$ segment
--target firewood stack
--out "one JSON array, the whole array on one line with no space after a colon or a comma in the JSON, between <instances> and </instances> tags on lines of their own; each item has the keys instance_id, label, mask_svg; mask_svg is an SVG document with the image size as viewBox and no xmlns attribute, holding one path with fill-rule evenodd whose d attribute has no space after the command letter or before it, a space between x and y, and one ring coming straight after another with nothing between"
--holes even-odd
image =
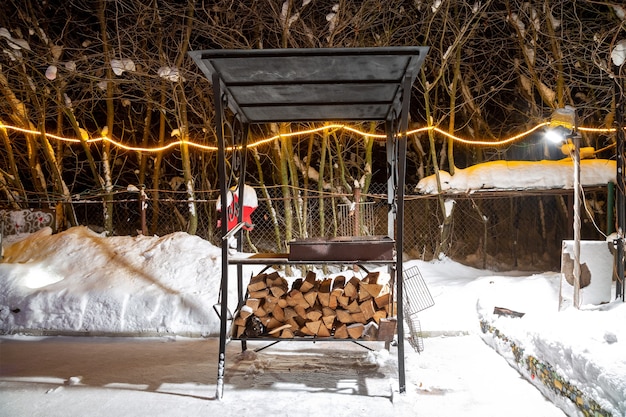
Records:
<instances>
[{"instance_id":1,"label":"firewood stack","mask_svg":"<svg viewBox=\"0 0 626 417\"><path fill-rule=\"evenodd\" d=\"M379 272L370 273L364 278L353 277L348 280L343 276L318 280L314 272L309 271L304 278L299 278L294 281L290 290L287 280L275 272L267 274L263 273L252 277L248 286L248 298L235 316L233 330L234 337L272 337L288 339L296 337L311 337L345 339L380 340L391 341L395 332L395 318L388 318L391 312L392 300L389 284L378 283Z\"/></svg>"}]
</instances>

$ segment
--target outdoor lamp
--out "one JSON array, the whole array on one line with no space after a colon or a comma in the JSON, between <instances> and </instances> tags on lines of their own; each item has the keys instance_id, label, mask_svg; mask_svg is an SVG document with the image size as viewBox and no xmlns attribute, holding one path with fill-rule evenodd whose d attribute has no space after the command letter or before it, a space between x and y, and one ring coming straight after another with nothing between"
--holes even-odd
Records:
<instances>
[{"instance_id":1,"label":"outdoor lamp","mask_svg":"<svg viewBox=\"0 0 626 417\"><path fill-rule=\"evenodd\" d=\"M576 114L575 108L571 106L567 106L554 110L546 134L546 138L554 143L565 143L562 150L573 156L574 164L574 179L573 183L574 193L574 206L573 227L574 249L573 284L574 289L573 304L575 308L579 308L580 304L580 232L581 225L580 210L580 137L577 131ZM573 143L573 148L569 145Z\"/></svg>"},{"instance_id":2,"label":"outdoor lamp","mask_svg":"<svg viewBox=\"0 0 626 417\"><path fill-rule=\"evenodd\" d=\"M546 137L553 142L557 143L563 141L569 135L576 131L576 112L574 107L570 106L566 106L562 108L555 109L551 117L548 130L546 133Z\"/></svg>"}]
</instances>

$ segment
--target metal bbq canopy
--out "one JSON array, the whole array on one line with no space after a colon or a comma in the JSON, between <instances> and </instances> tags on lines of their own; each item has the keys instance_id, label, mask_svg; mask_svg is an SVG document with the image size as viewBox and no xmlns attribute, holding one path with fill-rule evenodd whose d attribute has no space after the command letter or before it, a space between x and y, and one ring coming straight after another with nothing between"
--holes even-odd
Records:
<instances>
[{"instance_id":1,"label":"metal bbq canopy","mask_svg":"<svg viewBox=\"0 0 626 417\"><path fill-rule=\"evenodd\" d=\"M243 193L245 172L245 155L249 125L279 122L370 121L384 122L387 138L388 204L388 233L396 242L396 259L391 268L392 282L396 282L399 391L405 392L402 262L405 175L406 161L406 137L401 133L407 131L411 90L429 48L422 46L402 47L299 49L255 50L205 50L188 53L212 84L216 114L216 128L218 143L218 168L222 203L227 201L227 193L231 186L238 186L239 193ZM220 317L221 321L216 398L221 398L223 394L228 313L227 302L229 261L228 238L222 240L222 269L220 303ZM243 197L239 195L239 205L230 212L225 207L221 211L221 230L224 237L237 233L241 234ZM227 228L227 216L237 216L240 224L229 232ZM237 263L238 273L239 299L242 300L242 265ZM226 122L226 108L232 112L233 123ZM237 249L243 249L240 237Z\"/></svg>"}]
</instances>

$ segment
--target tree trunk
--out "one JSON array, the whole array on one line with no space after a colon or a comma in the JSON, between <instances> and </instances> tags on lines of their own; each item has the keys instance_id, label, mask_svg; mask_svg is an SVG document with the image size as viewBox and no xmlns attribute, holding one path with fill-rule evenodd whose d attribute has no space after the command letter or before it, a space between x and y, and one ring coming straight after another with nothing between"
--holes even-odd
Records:
<instances>
[{"instance_id":1,"label":"tree trunk","mask_svg":"<svg viewBox=\"0 0 626 417\"><path fill-rule=\"evenodd\" d=\"M103 147L102 161L104 172L104 228L107 235L113 235L113 197L112 192L113 186L110 159L111 146L109 142L104 142ZM106 68L107 79L112 80L113 76L109 43L107 31L107 23L105 14L106 8L106 0L101 0L100 4L99 13L100 26L104 56ZM106 124L109 134L113 133L115 117L113 83L107 80L106 97L106 107L107 111Z\"/></svg>"},{"instance_id":2,"label":"tree trunk","mask_svg":"<svg viewBox=\"0 0 626 417\"><path fill-rule=\"evenodd\" d=\"M189 123L187 113L187 100L185 96L185 91L181 80L176 90L179 124L179 130L181 137L181 157L182 161L184 178L187 192L189 219L187 225L187 233L196 235L198 220L195 194L194 190L195 186L192 172L191 159L187 142L189 138ZM181 68L187 52L193 26L194 6L194 0L189 0L188 4L186 26L176 62L176 68Z\"/></svg>"}]
</instances>

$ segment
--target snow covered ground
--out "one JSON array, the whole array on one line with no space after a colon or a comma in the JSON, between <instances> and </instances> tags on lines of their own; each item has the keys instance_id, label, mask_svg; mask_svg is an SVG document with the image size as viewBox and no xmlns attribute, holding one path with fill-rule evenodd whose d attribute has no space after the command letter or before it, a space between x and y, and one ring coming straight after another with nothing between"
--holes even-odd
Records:
<instances>
[{"instance_id":1,"label":"snow covered ground","mask_svg":"<svg viewBox=\"0 0 626 417\"><path fill-rule=\"evenodd\" d=\"M619 301L558 311L559 274L553 272L530 275L518 273L503 274L469 268L446 259L432 262L407 261L405 267L419 266L436 304L419 314L426 350L418 355L406 342L407 393L398 395L396 348L385 350L381 342L367 342L372 352L348 342L287 342L256 352L250 349L242 353L238 341L228 344L225 394L223 400L215 400L218 342L219 321L212 307L217 301L220 278L220 250L198 237L177 233L161 237L103 237L81 226L55 235L48 229L4 242L4 258L0 266L0 334L0 416L147 415L187 416L205 414L225 416L255 415L318 416L332 415L425 416L553 416L572 415L626 415L626 304ZM522 318L493 315L494 305L525 313ZM235 309L235 286L230 287L229 307ZM265 346L257 341L250 348ZM247 276L256 270L246 267Z\"/></svg>"}]
</instances>

